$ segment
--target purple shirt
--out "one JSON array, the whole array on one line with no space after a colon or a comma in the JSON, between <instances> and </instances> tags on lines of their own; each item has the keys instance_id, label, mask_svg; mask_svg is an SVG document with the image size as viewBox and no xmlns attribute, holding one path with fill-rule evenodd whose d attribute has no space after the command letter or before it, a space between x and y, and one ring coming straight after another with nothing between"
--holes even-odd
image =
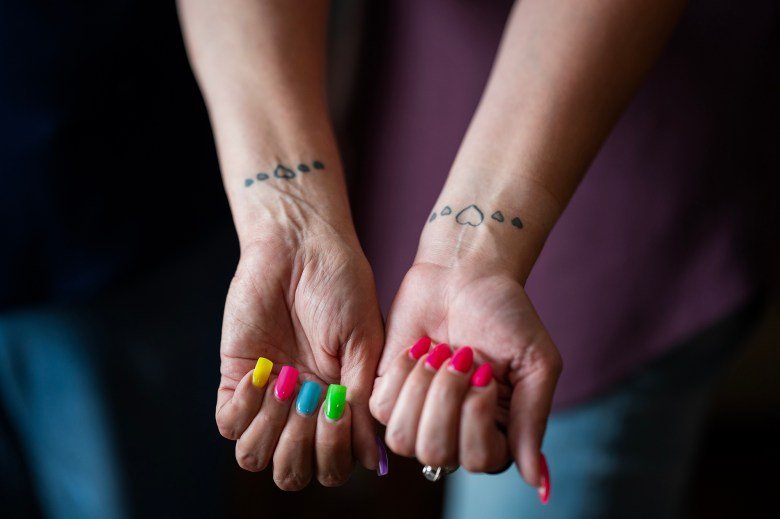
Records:
<instances>
[{"instance_id":1,"label":"purple shirt","mask_svg":"<svg viewBox=\"0 0 780 519\"><path fill-rule=\"evenodd\" d=\"M768 167L760 153L770 145L762 102L766 94L767 51L778 16L775 2L753 3L750 9L740 8L739 2L692 2L658 63L612 132L551 235L527 283L528 293L562 354L565 366L556 397L558 408L593 396L744 303L756 292L759 284L745 256L752 179ZM385 312L415 254L420 232L439 193L488 76L511 2L410 1L391 2L383 16L385 28L374 84L378 86L364 135L365 144L358 170L364 172L355 218L365 249L375 271L381 301Z\"/></svg>"}]
</instances>

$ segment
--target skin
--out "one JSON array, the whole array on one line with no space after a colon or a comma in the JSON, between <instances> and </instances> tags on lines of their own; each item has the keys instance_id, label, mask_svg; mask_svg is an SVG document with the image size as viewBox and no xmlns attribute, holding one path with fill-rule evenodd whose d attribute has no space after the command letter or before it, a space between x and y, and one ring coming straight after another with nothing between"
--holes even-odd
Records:
<instances>
[{"instance_id":1,"label":"skin","mask_svg":"<svg viewBox=\"0 0 780 519\"><path fill-rule=\"evenodd\" d=\"M449 205L456 211L475 203L484 209L485 221L461 226L453 216L437 218L425 225L416 257L392 305L384 337L370 269L355 236L324 96L324 56L327 3L322 1L180 0L178 5L190 57L211 115L224 179L242 249L241 260L226 302L216 420L223 435L237 441L237 459L243 467L257 471L273 460L275 481L282 489L299 489L315 475L326 486L345 481L354 456L370 469L378 465L367 401L375 418L388 425L387 444L392 450L434 465L462 464L471 471L495 470L510 456L529 485L539 486L540 449L556 383L562 367L560 356L524 291L524 283L548 235L609 130L661 50L684 4L677 0L523 0L514 6L488 85L434 210ZM275 374L283 363L295 365L304 379L347 385L349 404L341 421L332 424L320 414L309 422L274 400L271 390L256 390L247 381L258 355L275 361ZM468 374L452 373L446 365L435 373L405 357L407 348L422 335L458 346L474 346L478 362L491 362L496 379L484 388L467 388ZM256 172L318 159L328 166L322 174L244 185ZM506 216L503 223L486 218L497 208ZM372 380L383 344L382 360L372 394ZM496 420L509 427L506 436L497 427ZM517 216L523 228L509 224Z\"/></svg>"},{"instance_id":2,"label":"skin","mask_svg":"<svg viewBox=\"0 0 780 519\"><path fill-rule=\"evenodd\" d=\"M285 490L301 490L313 477L326 487L345 483L356 460L372 470L378 466L374 425L367 406L384 337L373 277L353 228L340 161L327 114L324 81L324 57L327 2L312 1L281 2L186 0L178 4L188 52L211 116L225 185L241 247L240 261L226 299L221 346L221 377L217 395L216 422L222 435L236 441L237 463L249 471L263 470L272 462L276 485ZM347 386L347 409L336 423L324 417L322 407L311 417L298 416L293 404L303 380L313 380L324 386L336 382ZM249 383L255 363L260 355L273 361L275 375L286 363L301 371L293 397L282 403L273 395L274 375L263 390ZM301 162L311 169L288 180L271 175L278 163L294 169ZM269 179L245 185L261 171L270 175ZM325 164L322 170L313 169L314 160Z\"/></svg>"},{"instance_id":3,"label":"skin","mask_svg":"<svg viewBox=\"0 0 780 519\"><path fill-rule=\"evenodd\" d=\"M454 162L447 181L433 210L440 215L425 225L415 261L404 280L388 315L385 347L370 406L375 417L387 425L386 442L393 451L432 465L462 464L471 471L493 471L510 455L523 477L531 486L540 486L540 450L555 387L562 368L561 358L524 290L524 284L546 238L615 121L660 52L681 13L683 1L568 0L561 1L525 0L514 5L486 90ZM480 361L493 364L496 389L462 391L463 379L450 376L420 377L418 368L410 369L402 359L407 349L422 335L457 346L470 345L477 350ZM476 226L458 224L453 216L471 203L481 207L486 219ZM497 437L495 422L507 418L506 453ZM503 223L487 217L499 208L505 217ZM508 223L516 214L523 220L522 230ZM441 207L451 206L453 215L441 216ZM486 411L497 397L498 409L491 413ZM441 424L453 424L445 434Z\"/></svg>"}]
</instances>

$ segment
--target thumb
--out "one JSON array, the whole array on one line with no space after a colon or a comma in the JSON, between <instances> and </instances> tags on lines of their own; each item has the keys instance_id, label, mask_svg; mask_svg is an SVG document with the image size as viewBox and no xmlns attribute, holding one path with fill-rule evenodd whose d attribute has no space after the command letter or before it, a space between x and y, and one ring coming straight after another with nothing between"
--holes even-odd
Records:
<instances>
[{"instance_id":1,"label":"thumb","mask_svg":"<svg viewBox=\"0 0 780 519\"><path fill-rule=\"evenodd\" d=\"M508 428L510 448L522 476L529 485L537 488L542 485L541 468L541 446L551 408L555 388L562 369L562 362L559 354L548 334L544 332L540 342L524 348L523 361L518 363L518 370L510 375L510 381L513 386L510 405L510 412Z\"/></svg>"},{"instance_id":2,"label":"thumb","mask_svg":"<svg viewBox=\"0 0 780 519\"><path fill-rule=\"evenodd\" d=\"M366 468L372 470L377 469L379 456L377 451L375 422L370 414L368 404L372 390L377 366L383 343L383 332L380 321L371 330L359 335L353 335L341 349L341 384L347 387L347 399L352 411L352 432L353 456Z\"/></svg>"}]
</instances>

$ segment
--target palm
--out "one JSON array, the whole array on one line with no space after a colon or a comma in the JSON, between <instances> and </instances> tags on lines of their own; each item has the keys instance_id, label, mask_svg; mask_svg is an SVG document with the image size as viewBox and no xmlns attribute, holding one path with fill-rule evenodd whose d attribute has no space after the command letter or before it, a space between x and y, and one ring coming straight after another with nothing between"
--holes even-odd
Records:
<instances>
[{"instance_id":1,"label":"palm","mask_svg":"<svg viewBox=\"0 0 780 519\"><path fill-rule=\"evenodd\" d=\"M539 335L545 333L521 285L510 277L501 275L477 276L460 274L452 269L432 264L416 264L406 275L388 318L387 343L380 368L381 373L399 351L406 348L421 336L427 335L440 342L447 342L455 346L471 345L483 356L482 361L492 363L502 397L502 408L507 409L512 371L532 361L535 345L540 344Z\"/></svg>"},{"instance_id":2,"label":"palm","mask_svg":"<svg viewBox=\"0 0 780 519\"><path fill-rule=\"evenodd\" d=\"M252 369L258 357L262 356L270 359L278 366L283 364L292 365L300 371L302 378L318 380L327 384L340 382L350 368L345 357L351 345L362 349L358 354L365 362L369 380L373 375L373 369L382 344L382 328L370 270L362 254L337 237L330 236L295 248L283 240L267 243L243 255L226 300L222 340L220 398L230 397L238 382ZM373 351L366 351L367 345L375 346Z\"/></svg>"}]
</instances>

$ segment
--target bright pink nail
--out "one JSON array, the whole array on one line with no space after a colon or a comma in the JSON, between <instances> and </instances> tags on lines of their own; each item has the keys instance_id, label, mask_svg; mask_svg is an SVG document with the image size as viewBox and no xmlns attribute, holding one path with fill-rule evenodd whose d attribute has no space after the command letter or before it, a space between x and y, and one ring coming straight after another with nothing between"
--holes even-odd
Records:
<instances>
[{"instance_id":1,"label":"bright pink nail","mask_svg":"<svg viewBox=\"0 0 780 519\"><path fill-rule=\"evenodd\" d=\"M283 366L281 369L275 385L274 391L277 398L281 401L287 400L292 394L295 388L296 382L299 374L298 370L290 366Z\"/></svg>"},{"instance_id":2,"label":"bright pink nail","mask_svg":"<svg viewBox=\"0 0 780 519\"><path fill-rule=\"evenodd\" d=\"M492 368L489 363L485 363L480 366L473 374L470 382L471 386L479 387L483 387L488 385L492 379Z\"/></svg>"},{"instance_id":3,"label":"bright pink nail","mask_svg":"<svg viewBox=\"0 0 780 519\"><path fill-rule=\"evenodd\" d=\"M451 350L448 344L444 343L441 343L434 348L427 357L426 362L429 366L436 370L440 369L439 368L446 359L450 357L451 353Z\"/></svg>"},{"instance_id":4,"label":"bright pink nail","mask_svg":"<svg viewBox=\"0 0 780 519\"><path fill-rule=\"evenodd\" d=\"M424 336L417 341L409 350L409 354L412 359L417 360L423 355L428 352L431 344L431 340L428 336Z\"/></svg>"},{"instance_id":5,"label":"bright pink nail","mask_svg":"<svg viewBox=\"0 0 780 519\"><path fill-rule=\"evenodd\" d=\"M549 468L544 454L540 454L540 475L541 483L538 489L539 498L542 504L546 505L549 501L551 489L551 483L550 479Z\"/></svg>"},{"instance_id":6,"label":"bright pink nail","mask_svg":"<svg viewBox=\"0 0 780 519\"><path fill-rule=\"evenodd\" d=\"M450 361L451 367L462 373L467 373L471 368L473 364L473 349L467 346L464 346L456 350Z\"/></svg>"}]
</instances>

